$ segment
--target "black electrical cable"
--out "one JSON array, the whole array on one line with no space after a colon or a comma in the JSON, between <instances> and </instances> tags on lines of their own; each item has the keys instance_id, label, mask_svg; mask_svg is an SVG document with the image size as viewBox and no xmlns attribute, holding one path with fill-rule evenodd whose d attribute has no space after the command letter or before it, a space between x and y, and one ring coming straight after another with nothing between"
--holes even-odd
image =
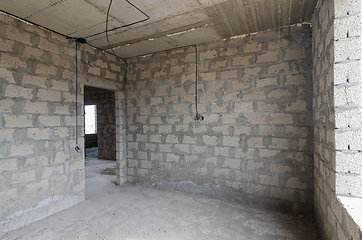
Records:
<instances>
[{"instance_id":1,"label":"black electrical cable","mask_svg":"<svg viewBox=\"0 0 362 240\"><path fill-rule=\"evenodd\" d=\"M75 88L76 94L76 108L75 112L76 116L76 125L75 130L76 144L75 151L79 153L80 153L80 149L78 145L78 41L75 42L76 46L76 58L75 56L76 64L76 73L75 71L76 77L76 90Z\"/></svg>"},{"instance_id":2,"label":"black electrical cable","mask_svg":"<svg viewBox=\"0 0 362 240\"><path fill-rule=\"evenodd\" d=\"M197 45L195 45L195 49L196 67L195 71L196 73L195 92L195 97L196 113L195 120L204 120L204 118L203 116L199 114L198 109L198 74L199 76L198 71L198 54Z\"/></svg>"},{"instance_id":3,"label":"black electrical cable","mask_svg":"<svg viewBox=\"0 0 362 240\"><path fill-rule=\"evenodd\" d=\"M146 21L150 19L149 15L148 15L143 11L139 8L127 0L124 0L128 3L144 15L147 17L143 19L129 24L123 25L119 27L114 28L110 30L108 30L94 34L88 36L83 38L88 38L96 36L107 32L107 31L109 32L122 28L128 27L142 22ZM111 5L112 1L113 0L111 0L109 5ZM109 12L109 6L107 16ZM107 19L107 21L106 24L108 21Z\"/></svg>"},{"instance_id":4,"label":"black electrical cable","mask_svg":"<svg viewBox=\"0 0 362 240\"><path fill-rule=\"evenodd\" d=\"M116 56L117 60L130 70L133 70L125 64L115 53L112 46L111 45L109 40L108 31L108 22L109 14L111 6L113 0L110 0L109 6L107 11L106 18L106 32L105 30L106 35L106 39L110 48L110 49L115 56Z\"/></svg>"},{"instance_id":5,"label":"black electrical cable","mask_svg":"<svg viewBox=\"0 0 362 240\"><path fill-rule=\"evenodd\" d=\"M113 48L110 43L109 38L108 32L109 32L108 28L108 24L109 14L113 0L110 0L109 6L107 11L106 20L106 28L105 32L108 45L109 45L110 49L119 62L121 63L130 70L133 70L125 64L116 54L113 49ZM116 28L115 28L109 31L112 31L120 28L129 26L134 25L138 23L146 21L150 18L147 14L127 0L126 1L135 8L146 16L146 18L142 20ZM104 33L102 32L103 33L98 33L100 34ZM96 36L95 35L91 35L94 36ZM87 38L91 36L86 37ZM95 34L97 35L99 34Z\"/></svg>"}]
</instances>

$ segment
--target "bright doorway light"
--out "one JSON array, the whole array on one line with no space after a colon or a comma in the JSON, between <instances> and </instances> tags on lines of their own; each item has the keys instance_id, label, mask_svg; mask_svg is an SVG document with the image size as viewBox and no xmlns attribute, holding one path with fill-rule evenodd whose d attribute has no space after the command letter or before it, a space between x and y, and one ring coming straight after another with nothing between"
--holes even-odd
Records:
<instances>
[{"instance_id":1,"label":"bright doorway light","mask_svg":"<svg viewBox=\"0 0 362 240\"><path fill-rule=\"evenodd\" d=\"M97 106L95 105L85 105L85 134L93 134L97 133Z\"/></svg>"}]
</instances>

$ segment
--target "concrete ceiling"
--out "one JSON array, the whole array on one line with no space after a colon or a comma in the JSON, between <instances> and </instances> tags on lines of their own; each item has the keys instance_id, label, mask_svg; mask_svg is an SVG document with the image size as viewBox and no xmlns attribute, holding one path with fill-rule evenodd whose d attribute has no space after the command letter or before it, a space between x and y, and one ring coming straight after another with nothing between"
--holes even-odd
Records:
<instances>
[{"instance_id":1,"label":"concrete ceiling","mask_svg":"<svg viewBox=\"0 0 362 240\"><path fill-rule=\"evenodd\" d=\"M141 23L109 32L109 40L116 54L124 58L190 45L215 41L222 39L295 24L299 23L310 22L317 0L130 0L130 2L149 15L150 19ZM85 38L89 44L105 50L109 49L104 32L105 30L106 15L110 0L0 0L0 6L1 10L68 36ZM109 20L109 30L144 19L145 15L124 0L113 0Z\"/></svg>"}]
</instances>

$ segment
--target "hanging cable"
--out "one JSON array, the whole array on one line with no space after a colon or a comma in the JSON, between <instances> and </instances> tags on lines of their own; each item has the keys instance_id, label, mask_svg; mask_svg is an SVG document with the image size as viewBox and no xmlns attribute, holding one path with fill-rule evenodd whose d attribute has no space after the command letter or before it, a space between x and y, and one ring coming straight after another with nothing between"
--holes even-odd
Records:
<instances>
[{"instance_id":1,"label":"hanging cable","mask_svg":"<svg viewBox=\"0 0 362 240\"><path fill-rule=\"evenodd\" d=\"M196 67L195 71L196 73L195 90L195 97L196 113L195 120L203 120L204 118L203 116L199 114L198 109L198 74L199 76L198 71L198 56L197 45L195 45L195 53L196 63Z\"/></svg>"},{"instance_id":2,"label":"hanging cable","mask_svg":"<svg viewBox=\"0 0 362 240\"><path fill-rule=\"evenodd\" d=\"M128 3L133 7L147 17L143 19L129 24L123 25L119 27L114 28L108 31L109 32L122 28L128 27L136 24L141 23L150 19L149 15L148 15L143 11L139 8L127 0L124 0ZM106 31L101 32L84 37L84 38L88 38L96 36L107 32L107 29ZM112 0L111 0L110 5L111 5ZM109 9L108 10L109 12Z\"/></svg>"},{"instance_id":3,"label":"hanging cable","mask_svg":"<svg viewBox=\"0 0 362 240\"><path fill-rule=\"evenodd\" d=\"M78 42L80 42L83 40L77 40L75 41L76 49L76 82L75 86L76 96L76 108L75 112L76 116L76 123L75 130L76 144L75 151L79 153L81 152L79 147L78 138Z\"/></svg>"},{"instance_id":4,"label":"hanging cable","mask_svg":"<svg viewBox=\"0 0 362 240\"><path fill-rule=\"evenodd\" d=\"M113 0L110 0L109 6L107 11L106 20L106 32L105 30L107 42L110 48L110 49L119 62L121 63L130 70L133 70L125 64L115 53L112 46L111 45L109 39L108 32L109 32L108 28L108 24L109 14L112 3ZM113 29L111 31L124 27L133 25L147 20L150 18L149 16L137 7L131 3L127 0L126 1L138 10L143 13L146 17L145 19L129 24ZM96 35L98 35L97 33Z\"/></svg>"}]
</instances>

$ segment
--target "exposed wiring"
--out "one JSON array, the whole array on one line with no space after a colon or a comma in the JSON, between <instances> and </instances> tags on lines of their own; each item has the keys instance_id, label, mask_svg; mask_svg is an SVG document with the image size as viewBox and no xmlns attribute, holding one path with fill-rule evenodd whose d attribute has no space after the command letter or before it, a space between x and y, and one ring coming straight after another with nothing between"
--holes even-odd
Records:
<instances>
[{"instance_id":1,"label":"exposed wiring","mask_svg":"<svg viewBox=\"0 0 362 240\"><path fill-rule=\"evenodd\" d=\"M108 24L109 14L112 3L113 0L110 0L110 1L106 16L106 28L105 32L108 45L109 45L110 49L119 62L121 63L130 70L132 71L132 69L125 64L115 53L113 49L113 48L110 43L109 38L108 32L109 32L108 28ZM127 0L125 0L139 11L143 13L146 17L145 19L129 24L116 28L112 29L111 31L124 27L133 25L147 20L150 18L149 16L137 7ZM100 32L99 34L101 34Z\"/></svg>"},{"instance_id":2,"label":"exposed wiring","mask_svg":"<svg viewBox=\"0 0 362 240\"><path fill-rule=\"evenodd\" d=\"M198 56L197 45L195 45L195 49L196 67L195 71L196 73L195 90L195 97L196 113L195 120L203 120L204 118L203 116L199 114L198 109L198 74L199 76L198 71Z\"/></svg>"},{"instance_id":3,"label":"exposed wiring","mask_svg":"<svg viewBox=\"0 0 362 240\"><path fill-rule=\"evenodd\" d=\"M77 39L75 43L76 45L76 73L75 71L76 77L76 90L75 88L76 94L76 108L75 112L76 116L75 136L76 140L76 144L75 151L79 153L81 152L79 147L78 144L78 42L81 42L81 40L77 41Z\"/></svg>"},{"instance_id":4,"label":"exposed wiring","mask_svg":"<svg viewBox=\"0 0 362 240\"><path fill-rule=\"evenodd\" d=\"M109 32L122 28L128 27L142 22L146 21L150 19L149 15L148 15L143 11L139 8L127 0L124 0L128 3L144 15L147 17L143 19L129 24L123 25L119 27L114 28L108 31ZM90 35L84 38L88 38L96 36L107 32L107 29L106 31L105 31ZM111 0L110 5L111 5L112 0ZM108 22L107 20L106 24ZM109 8L108 11L109 13Z\"/></svg>"}]
</instances>

